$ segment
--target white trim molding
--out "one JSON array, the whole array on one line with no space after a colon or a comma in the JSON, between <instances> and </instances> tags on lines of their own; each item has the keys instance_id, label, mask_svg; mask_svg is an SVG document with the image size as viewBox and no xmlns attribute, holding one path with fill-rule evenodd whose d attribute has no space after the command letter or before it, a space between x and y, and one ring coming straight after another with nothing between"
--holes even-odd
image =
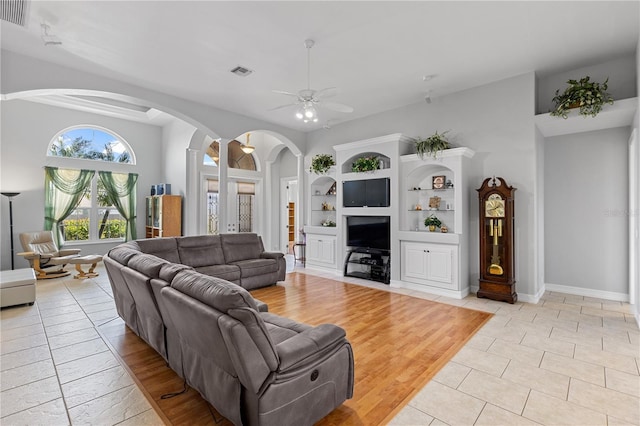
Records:
<instances>
[{"instance_id":1,"label":"white trim molding","mask_svg":"<svg viewBox=\"0 0 640 426\"><path fill-rule=\"evenodd\" d=\"M629 294L598 290L579 287L561 285L555 284L545 283L546 290L551 291L596 298L615 301L629 302Z\"/></svg>"}]
</instances>

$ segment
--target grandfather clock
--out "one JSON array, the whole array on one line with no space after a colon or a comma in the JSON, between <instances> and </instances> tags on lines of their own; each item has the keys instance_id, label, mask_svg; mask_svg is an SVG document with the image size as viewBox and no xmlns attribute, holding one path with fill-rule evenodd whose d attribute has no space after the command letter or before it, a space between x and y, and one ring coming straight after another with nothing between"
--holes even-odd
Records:
<instances>
[{"instance_id":1,"label":"grandfather clock","mask_svg":"<svg viewBox=\"0 0 640 426\"><path fill-rule=\"evenodd\" d=\"M494 177L485 179L480 189L477 190L479 194L480 267L479 290L476 297L504 301L513 304L518 300L515 288L514 257L514 193L516 189L508 185L502 177Z\"/></svg>"}]
</instances>

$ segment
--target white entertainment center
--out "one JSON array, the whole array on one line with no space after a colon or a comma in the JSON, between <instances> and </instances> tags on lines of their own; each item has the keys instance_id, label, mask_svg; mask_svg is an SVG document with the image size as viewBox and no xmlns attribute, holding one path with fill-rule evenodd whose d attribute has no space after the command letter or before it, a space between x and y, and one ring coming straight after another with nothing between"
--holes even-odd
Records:
<instances>
[{"instance_id":1,"label":"white entertainment center","mask_svg":"<svg viewBox=\"0 0 640 426\"><path fill-rule=\"evenodd\" d=\"M327 270L351 276L357 276L388 283L393 287L403 287L461 299L469 293L468 270L469 199L471 195L468 179L468 172L474 152L467 148L456 148L439 152L436 158L424 156L424 160L415 154L414 139L401 134L394 134L335 146L336 164L326 175L309 174L307 204L309 208L305 229L307 249L306 256L307 267ZM388 247L360 247L348 246L347 233L347 219L351 216L389 218ZM343 185L358 181L380 180L389 178L388 206L378 200L375 207L361 206L362 202L354 202L357 207L345 206ZM377 156L381 167L370 172L352 172L352 164L357 158ZM424 225L424 219L434 213L449 232L430 232ZM326 226L327 220L332 221L336 226ZM347 205L355 205L350 199ZM390 274L385 281L384 273Z\"/></svg>"}]
</instances>

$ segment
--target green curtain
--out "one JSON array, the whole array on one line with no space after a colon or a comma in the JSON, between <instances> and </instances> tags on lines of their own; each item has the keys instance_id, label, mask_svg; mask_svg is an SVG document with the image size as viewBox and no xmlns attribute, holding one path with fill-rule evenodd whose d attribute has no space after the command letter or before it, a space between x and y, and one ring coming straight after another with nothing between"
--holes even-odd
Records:
<instances>
[{"instance_id":1,"label":"green curtain","mask_svg":"<svg viewBox=\"0 0 640 426\"><path fill-rule=\"evenodd\" d=\"M52 230L54 238L59 246L64 245L64 236L59 225L64 219L70 215L80 202L95 173L93 170L82 170L60 169L56 167L45 167L45 230Z\"/></svg>"},{"instance_id":2,"label":"green curtain","mask_svg":"<svg viewBox=\"0 0 640 426\"><path fill-rule=\"evenodd\" d=\"M99 171L99 178L103 184L107 193L111 203L127 221L125 241L133 240L137 239L136 222L135 224L136 214L136 186L138 175L134 174L113 173L106 171Z\"/></svg>"}]
</instances>

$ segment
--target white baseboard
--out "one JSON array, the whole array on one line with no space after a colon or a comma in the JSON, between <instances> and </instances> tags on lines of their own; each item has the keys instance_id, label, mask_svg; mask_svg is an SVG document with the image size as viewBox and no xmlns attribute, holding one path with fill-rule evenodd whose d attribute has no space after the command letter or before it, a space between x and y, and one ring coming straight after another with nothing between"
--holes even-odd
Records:
<instances>
[{"instance_id":1,"label":"white baseboard","mask_svg":"<svg viewBox=\"0 0 640 426\"><path fill-rule=\"evenodd\" d=\"M575 295L591 297L614 301L629 302L629 293L621 293L590 289L585 288L553 284L545 283L544 285L546 290L551 291L565 293Z\"/></svg>"},{"instance_id":2,"label":"white baseboard","mask_svg":"<svg viewBox=\"0 0 640 426\"><path fill-rule=\"evenodd\" d=\"M402 288L419 291L440 296L443 296L458 299L464 299L469 293L469 287L459 291L443 289L431 286L427 286L398 280L391 280L390 286L396 288Z\"/></svg>"}]
</instances>

